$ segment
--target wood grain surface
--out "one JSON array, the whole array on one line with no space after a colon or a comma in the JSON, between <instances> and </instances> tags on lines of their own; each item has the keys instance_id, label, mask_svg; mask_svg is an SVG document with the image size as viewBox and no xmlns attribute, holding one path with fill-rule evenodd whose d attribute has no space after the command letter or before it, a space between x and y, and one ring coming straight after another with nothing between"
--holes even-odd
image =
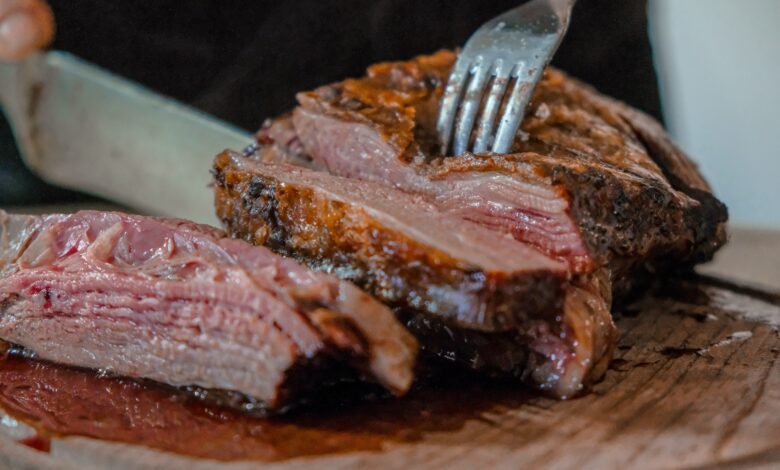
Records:
<instances>
[{"instance_id":1,"label":"wood grain surface","mask_svg":"<svg viewBox=\"0 0 780 470\"><path fill-rule=\"evenodd\" d=\"M55 439L49 454L16 444L12 438L0 438L0 464L17 468L258 468L300 468L312 466L331 468L702 468L780 468L780 295L780 231L734 230L731 243L712 265L703 269L710 277L698 280L680 280L616 312L621 335L616 355L604 380L587 395L563 402L535 396L519 390L485 384L446 387L436 391L450 406L420 408L415 401L436 399L424 394L408 398L409 416L399 415L399 404L389 407L384 415L380 406L363 423L355 422L345 431L374 438L378 448L328 453L263 462L221 462L198 460L151 449L78 437ZM408 424L408 431L399 437L377 424L401 421ZM724 277L764 287L760 290L733 287L719 280Z\"/></svg>"}]
</instances>

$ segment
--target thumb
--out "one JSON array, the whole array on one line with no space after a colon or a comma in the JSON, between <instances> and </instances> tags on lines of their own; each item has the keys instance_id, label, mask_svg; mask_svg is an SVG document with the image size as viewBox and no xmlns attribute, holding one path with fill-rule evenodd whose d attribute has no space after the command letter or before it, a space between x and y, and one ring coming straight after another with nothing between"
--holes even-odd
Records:
<instances>
[{"instance_id":1,"label":"thumb","mask_svg":"<svg viewBox=\"0 0 780 470\"><path fill-rule=\"evenodd\" d=\"M51 10L43 0L0 0L0 59L7 60L20 60L35 50L44 47L49 44L53 37L54 31L54 22Z\"/></svg>"}]
</instances>

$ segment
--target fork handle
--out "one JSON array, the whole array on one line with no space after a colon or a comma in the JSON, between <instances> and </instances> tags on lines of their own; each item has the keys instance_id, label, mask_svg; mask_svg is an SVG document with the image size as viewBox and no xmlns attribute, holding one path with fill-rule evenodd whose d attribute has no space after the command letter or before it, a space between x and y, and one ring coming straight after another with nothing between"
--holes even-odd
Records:
<instances>
[{"instance_id":1,"label":"fork handle","mask_svg":"<svg viewBox=\"0 0 780 470\"><path fill-rule=\"evenodd\" d=\"M564 29L568 27L570 17L570 13L576 3L577 0L546 0L542 1L536 0L532 0L526 3L538 2L537 7L547 8L557 17ZM497 23L516 20L517 11L520 7L518 7L502 14L486 22L480 29L489 29L495 26ZM521 7L526 5L524 3Z\"/></svg>"}]
</instances>

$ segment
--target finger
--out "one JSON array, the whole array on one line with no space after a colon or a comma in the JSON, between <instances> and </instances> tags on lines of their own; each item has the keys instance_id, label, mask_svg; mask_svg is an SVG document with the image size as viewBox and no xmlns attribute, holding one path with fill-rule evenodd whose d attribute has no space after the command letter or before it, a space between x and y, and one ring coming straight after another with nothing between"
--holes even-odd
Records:
<instances>
[{"instance_id":1,"label":"finger","mask_svg":"<svg viewBox=\"0 0 780 470\"><path fill-rule=\"evenodd\" d=\"M19 60L35 50L44 47L50 43L54 33L54 25L53 16L47 4L42 0L0 0L0 59L9 60Z\"/></svg>"}]
</instances>

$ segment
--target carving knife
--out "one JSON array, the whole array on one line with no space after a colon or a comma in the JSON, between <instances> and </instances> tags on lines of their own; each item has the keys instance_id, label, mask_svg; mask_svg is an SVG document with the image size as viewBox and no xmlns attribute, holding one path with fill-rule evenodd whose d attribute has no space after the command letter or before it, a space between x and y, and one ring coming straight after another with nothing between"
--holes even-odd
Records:
<instances>
[{"instance_id":1,"label":"carving knife","mask_svg":"<svg viewBox=\"0 0 780 470\"><path fill-rule=\"evenodd\" d=\"M35 55L19 63L0 63L0 101L13 130L21 155L27 166L44 180L56 185L96 195L146 213L184 218L203 223L218 224L213 209L213 196L209 186L212 159L217 153L227 148L240 150L252 142L251 134L64 52L53 51Z\"/></svg>"}]
</instances>

